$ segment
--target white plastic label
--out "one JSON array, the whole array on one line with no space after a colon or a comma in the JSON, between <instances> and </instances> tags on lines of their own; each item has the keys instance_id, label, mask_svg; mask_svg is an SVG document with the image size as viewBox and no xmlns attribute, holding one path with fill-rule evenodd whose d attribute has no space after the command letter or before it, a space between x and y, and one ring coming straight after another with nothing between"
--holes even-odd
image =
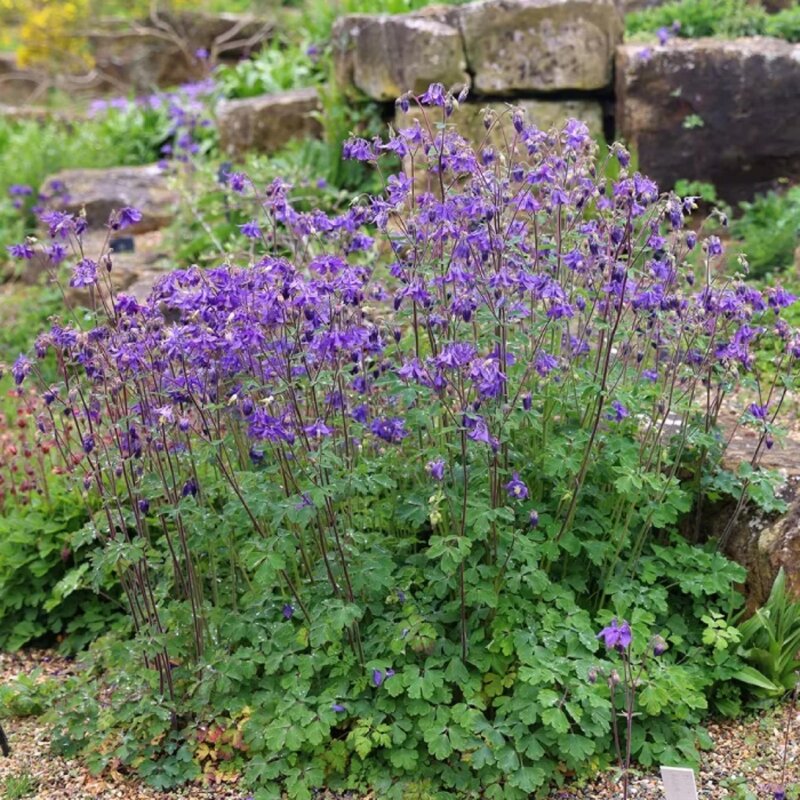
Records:
<instances>
[{"instance_id":1,"label":"white plastic label","mask_svg":"<svg viewBox=\"0 0 800 800\"><path fill-rule=\"evenodd\" d=\"M666 796L666 800L697 800L698 796L697 791L694 770L687 768L661 767L661 774Z\"/></svg>"}]
</instances>

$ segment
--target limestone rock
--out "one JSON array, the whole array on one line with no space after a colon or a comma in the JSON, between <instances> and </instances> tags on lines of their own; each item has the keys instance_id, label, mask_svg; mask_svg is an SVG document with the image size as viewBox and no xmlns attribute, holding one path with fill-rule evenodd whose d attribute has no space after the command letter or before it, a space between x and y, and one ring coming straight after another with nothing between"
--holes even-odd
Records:
<instances>
[{"instance_id":1,"label":"limestone rock","mask_svg":"<svg viewBox=\"0 0 800 800\"><path fill-rule=\"evenodd\" d=\"M51 177L45 184L43 191L55 181L59 181L65 186L65 195L54 198L52 204L56 209L78 214L84 208L90 229L97 230L105 226L112 211L125 207L134 207L142 213L142 220L125 231L129 235L160 229L172 222L179 199L177 193L170 188L168 178L156 164L133 167L117 167L106 169L86 169L66 170Z\"/></svg>"},{"instance_id":2,"label":"limestone rock","mask_svg":"<svg viewBox=\"0 0 800 800\"><path fill-rule=\"evenodd\" d=\"M166 15L168 25L172 27L192 53L201 48L210 52L216 52L224 59L237 59L246 58L270 39L274 30L274 23L270 20L249 14L192 12L183 12Z\"/></svg>"},{"instance_id":3,"label":"limestone rock","mask_svg":"<svg viewBox=\"0 0 800 800\"><path fill-rule=\"evenodd\" d=\"M213 15L194 12L185 12L178 14L161 14L156 18L137 21L120 31L119 23L95 30L88 38L97 70L110 85L118 90L123 87L131 87L138 91L147 91L157 87L165 87L196 80L206 76L207 66L195 53L201 49L218 54L224 59L235 59L243 57L258 49L271 36L272 26L270 22L255 17L226 14Z\"/></svg>"},{"instance_id":4,"label":"limestone rock","mask_svg":"<svg viewBox=\"0 0 800 800\"><path fill-rule=\"evenodd\" d=\"M460 11L460 21L467 59L477 92L488 95L503 96L519 92L545 92L604 89L611 86L614 51L622 36L621 16L614 0L482 0L463 7Z\"/></svg>"},{"instance_id":5,"label":"limestone rock","mask_svg":"<svg viewBox=\"0 0 800 800\"><path fill-rule=\"evenodd\" d=\"M320 138L322 134L322 126L316 114L322 110L316 89L309 88L222 102L217 109L217 119L221 148L230 155L239 155L248 149L268 153L276 152L291 139L311 137Z\"/></svg>"},{"instance_id":6,"label":"limestone rock","mask_svg":"<svg viewBox=\"0 0 800 800\"><path fill-rule=\"evenodd\" d=\"M17 66L16 57L12 54L0 53L0 104L15 105L27 103L37 92L41 88L42 77L32 71L21 69Z\"/></svg>"},{"instance_id":7,"label":"limestone rock","mask_svg":"<svg viewBox=\"0 0 800 800\"><path fill-rule=\"evenodd\" d=\"M778 572L782 567L786 575L787 588L791 596L800 601L800 493L798 484L800 476L790 476L782 493L790 506L785 514L768 516L747 506L734 526L724 546L726 555L746 567L748 572L745 590L748 608L753 611L766 601Z\"/></svg>"},{"instance_id":8,"label":"limestone rock","mask_svg":"<svg viewBox=\"0 0 800 800\"><path fill-rule=\"evenodd\" d=\"M128 239L133 248L109 253L111 261L111 270L108 275L115 294L121 292L134 296L138 300L143 300L149 290L145 288L148 284L152 287L156 279L165 273L171 265L163 231L151 231L128 237L115 237ZM85 288L67 287L65 301L71 307L82 306L91 308L93 295L91 291ZM102 251L106 236L103 231L95 231L84 236L84 250L88 257L96 259ZM101 290L103 295L107 295L106 281L101 281Z\"/></svg>"},{"instance_id":9,"label":"limestone rock","mask_svg":"<svg viewBox=\"0 0 800 800\"><path fill-rule=\"evenodd\" d=\"M461 35L455 10L434 8L419 13L404 15L372 15L360 14L343 17L334 25L332 37L337 80L344 87L355 88L375 100L390 101L410 90L421 94L431 83L439 82L449 89L470 85Z\"/></svg>"},{"instance_id":10,"label":"limestone rock","mask_svg":"<svg viewBox=\"0 0 800 800\"><path fill-rule=\"evenodd\" d=\"M637 153L641 171L658 181L662 188L669 188L680 178L713 182L722 198L736 202L773 187L780 178L800 178L800 45L766 37L750 37L735 40L707 39L688 40L676 39L663 46L621 45L617 51L616 119L618 132Z\"/></svg>"}]
</instances>

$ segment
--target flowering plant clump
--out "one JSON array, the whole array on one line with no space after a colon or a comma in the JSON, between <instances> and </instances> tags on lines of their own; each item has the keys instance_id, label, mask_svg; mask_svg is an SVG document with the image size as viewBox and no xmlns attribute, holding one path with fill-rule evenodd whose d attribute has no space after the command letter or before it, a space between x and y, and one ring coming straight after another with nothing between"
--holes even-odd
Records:
<instances>
[{"instance_id":1,"label":"flowering plant clump","mask_svg":"<svg viewBox=\"0 0 800 800\"><path fill-rule=\"evenodd\" d=\"M89 117L106 118L116 122L127 123L151 132L153 146L157 145L164 164L170 159L187 162L215 140L211 111L218 94L218 85L212 77L183 84L171 91L163 90L133 99L121 97L93 100L89 107Z\"/></svg>"},{"instance_id":2,"label":"flowering plant clump","mask_svg":"<svg viewBox=\"0 0 800 800\"><path fill-rule=\"evenodd\" d=\"M244 776L267 796L306 797L313 786L372 786L388 798L431 785L460 797L523 797L610 755L603 744L613 710L599 688L581 681L599 646L591 621L610 601L635 624L609 628L605 638L625 648L637 628L683 619L676 635L697 654L689 663L668 662L642 701L647 715L632 754L645 763L693 750L699 713L728 662L712 662L696 620L711 607L729 609L732 585L743 573L715 552L690 545L673 534L679 518L691 509L699 483L712 486L723 448L713 426L724 397L747 378L765 412L744 419L759 431L751 465L733 484L743 499L760 478L754 467L775 423L800 344L780 314L794 299L778 287L762 294L739 280L718 275L719 244L683 229L690 205L629 168L629 154L617 144L603 160L585 126L574 119L558 131L540 131L515 110L487 121L487 140L475 150L446 124L460 101L435 84L423 96L401 98L400 107L420 106L423 118L384 141L351 139L344 155L377 166L384 156L402 158L407 170L387 177L385 193L360 199L342 214L296 210L284 181L257 188L239 173L228 176L230 192L251 195L259 213L240 228L252 256L248 262L176 271L161 280L145 303L111 291L112 254L83 254L81 218L49 213L51 245L76 252L70 281L93 293L99 318L89 330L59 322L37 339L36 356L55 358L61 379L45 386L46 428L82 480L95 508L93 528L119 572L137 635L134 644L155 680L165 752L180 756L180 720L211 717L205 706L254 709L243 731L249 759ZM93 705L75 692L61 719L86 719ZM12 369L19 384L39 374L36 359L22 355ZM759 373L756 353L773 354L767 380ZM606 160L615 161L618 178L607 178Z\"/></svg>"},{"instance_id":3,"label":"flowering plant clump","mask_svg":"<svg viewBox=\"0 0 800 800\"><path fill-rule=\"evenodd\" d=\"M33 391L11 390L8 395L5 412L0 412L0 511L4 512L12 506L29 504L34 496L41 496L49 501L49 483L52 475L65 473L67 467L59 462L55 443L51 438L42 436L38 428L37 418L44 409L38 396Z\"/></svg>"}]
</instances>

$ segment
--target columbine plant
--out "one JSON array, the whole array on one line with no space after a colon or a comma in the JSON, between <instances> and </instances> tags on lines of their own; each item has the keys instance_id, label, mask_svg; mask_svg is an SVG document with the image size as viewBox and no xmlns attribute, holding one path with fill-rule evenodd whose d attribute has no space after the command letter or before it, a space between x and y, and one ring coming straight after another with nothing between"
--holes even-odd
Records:
<instances>
[{"instance_id":1,"label":"columbine plant","mask_svg":"<svg viewBox=\"0 0 800 800\"><path fill-rule=\"evenodd\" d=\"M691 507L695 485L683 479L694 470L715 470L722 449L713 432L722 399L746 377L758 393L758 409L745 420L760 429L760 449L775 421L800 342L779 314L794 299L777 286L764 294L717 271L722 245L683 228L690 205L634 171L622 146L610 148L619 176L611 181L586 126L574 119L558 131L540 131L515 110L487 119L487 137L476 150L446 124L459 101L435 84L424 95L399 101L421 115L386 141L353 139L344 155L378 166L384 157L401 158L407 170L388 176L384 194L360 198L346 213L299 212L285 182L259 187L237 172L227 176L229 189L253 201L254 217L240 228L252 258L246 263L177 271L164 277L144 303L112 291L113 255L90 256L82 251L83 219L50 211L47 258L74 263L69 282L93 296L99 319L90 329L59 322L37 340L37 356L54 356L61 380L43 387L47 410L42 422L96 499L95 531L117 561L137 632L164 694L178 704L175 679L193 685L193 670L219 649L223 631L245 606L264 628L252 633L279 662L305 664L286 695L257 703L269 729L296 712L305 730L309 696L321 701L308 748L329 773L322 742L338 731L358 757L404 742L396 767L415 773L419 751L435 761L432 773L452 786L477 769L489 796L526 796L548 780L547 763L579 767L593 750L599 722L588 695L566 705L585 731L574 740L558 699L570 693L568 675L535 667L543 646L531 621L552 611L555 580L570 597L556 601L585 624L627 577L655 554L650 548ZM277 729L251 741L289 759L273 774L290 774L300 741ZM24 354L12 368L18 384L40 369ZM559 661L593 657L591 634ZM777 365L761 377L755 354L769 347ZM136 212L122 209L109 224L123 227ZM15 254L32 258L33 246L24 242Z\"/></svg>"},{"instance_id":2,"label":"columbine plant","mask_svg":"<svg viewBox=\"0 0 800 800\"><path fill-rule=\"evenodd\" d=\"M597 636L609 652L617 655L620 660L622 674L616 669L611 670L607 680L611 699L613 741L623 788L623 800L627 800L629 793L632 757L633 722L636 715L636 695L647 669L649 656L662 656L667 648L666 641L659 635L652 639L643 653L636 657L633 651L633 636L630 624L623 619L620 623L615 617L611 623L600 631ZM598 674L594 669L590 675L590 681L595 682ZM624 722L624 738L620 731L620 717ZM621 694L621 707L618 699Z\"/></svg>"}]
</instances>

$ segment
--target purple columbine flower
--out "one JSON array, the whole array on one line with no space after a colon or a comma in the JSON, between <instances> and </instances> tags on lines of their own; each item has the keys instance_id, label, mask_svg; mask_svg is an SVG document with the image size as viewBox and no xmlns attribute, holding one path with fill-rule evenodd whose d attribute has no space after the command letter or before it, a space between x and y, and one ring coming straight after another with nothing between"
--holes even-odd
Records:
<instances>
[{"instance_id":1,"label":"purple columbine flower","mask_svg":"<svg viewBox=\"0 0 800 800\"><path fill-rule=\"evenodd\" d=\"M138 501L138 507L141 513L146 514L148 513L150 508L150 504L148 500L143 498Z\"/></svg>"},{"instance_id":2,"label":"purple columbine flower","mask_svg":"<svg viewBox=\"0 0 800 800\"><path fill-rule=\"evenodd\" d=\"M424 94L420 96L419 100L422 105L438 106L442 107L445 103L445 93L444 86L440 83L433 83L428 88Z\"/></svg>"},{"instance_id":3,"label":"purple columbine flower","mask_svg":"<svg viewBox=\"0 0 800 800\"><path fill-rule=\"evenodd\" d=\"M123 230L136 224L142 220L142 214L138 209L131 207L124 207L118 211L114 220L110 226L115 230Z\"/></svg>"},{"instance_id":4,"label":"purple columbine flower","mask_svg":"<svg viewBox=\"0 0 800 800\"><path fill-rule=\"evenodd\" d=\"M190 496L196 496L198 490L197 485L193 479L188 479L182 488L181 493L183 498Z\"/></svg>"},{"instance_id":5,"label":"purple columbine flower","mask_svg":"<svg viewBox=\"0 0 800 800\"><path fill-rule=\"evenodd\" d=\"M380 687L384 681L392 677L396 674L394 669L389 668L384 672L379 669L374 669L372 673L373 686Z\"/></svg>"},{"instance_id":6,"label":"purple columbine flower","mask_svg":"<svg viewBox=\"0 0 800 800\"><path fill-rule=\"evenodd\" d=\"M653 654L656 656L661 656L667 649L667 643L662 636L656 636L653 641L652 645L653 649Z\"/></svg>"},{"instance_id":7,"label":"purple columbine flower","mask_svg":"<svg viewBox=\"0 0 800 800\"><path fill-rule=\"evenodd\" d=\"M521 481L517 472L513 472L512 478L505 486L505 488L511 498L518 500L525 500L528 496L529 492L525 483Z\"/></svg>"},{"instance_id":8,"label":"purple columbine flower","mask_svg":"<svg viewBox=\"0 0 800 800\"><path fill-rule=\"evenodd\" d=\"M620 422L625 418L629 416L629 412L625 406L618 401L613 401L611 404L611 411L607 414L607 418L615 422Z\"/></svg>"},{"instance_id":9,"label":"purple columbine flower","mask_svg":"<svg viewBox=\"0 0 800 800\"><path fill-rule=\"evenodd\" d=\"M83 258L73 269L72 276L70 280L70 287L79 288L91 286L97 284L97 263L91 259Z\"/></svg>"},{"instance_id":10,"label":"purple columbine flower","mask_svg":"<svg viewBox=\"0 0 800 800\"><path fill-rule=\"evenodd\" d=\"M773 789L773 796L774 800L786 800L786 792L785 787L778 786Z\"/></svg>"},{"instance_id":11,"label":"purple columbine flower","mask_svg":"<svg viewBox=\"0 0 800 800\"><path fill-rule=\"evenodd\" d=\"M374 435L383 440L390 443L400 443L408 434L405 428L405 421L401 418L393 417L391 418L381 418L374 420L370 426L370 430Z\"/></svg>"},{"instance_id":12,"label":"purple columbine flower","mask_svg":"<svg viewBox=\"0 0 800 800\"><path fill-rule=\"evenodd\" d=\"M7 247L9 254L14 258L29 260L33 258L35 254L33 248L29 245L25 243L20 244L14 244Z\"/></svg>"},{"instance_id":13,"label":"purple columbine flower","mask_svg":"<svg viewBox=\"0 0 800 800\"><path fill-rule=\"evenodd\" d=\"M438 481L442 481L444 477L444 471L445 463L443 459L437 458L427 463L426 470L433 479Z\"/></svg>"},{"instance_id":14,"label":"purple columbine flower","mask_svg":"<svg viewBox=\"0 0 800 800\"><path fill-rule=\"evenodd\" d=\"M84 452L88 455L94 450L95 446L95 439L91 434L87 434L87 435L83 437L82 444L82 448Z\"/></svg>"},{"instance_id":15,"label":"purple columbine flower","mask_svg":"<svg viewBox=\"0 0 800 800\"><path fill-rule=\"evenodd\" d=\"M282 609L282 613L283 617L287 620L291 619L294 613L294 609L293 605L286 603Z\"/></svg>"},{"instance_id":16,"label":"purple columbine flower","mask_svg":"<svg viewBox=\"0 0 800 800\"><path fill-rule=\"evenodd\" d=\"M596 638L603 639L607 649L615 649L623 653L631 644L632 640L632 632L629 623L623 619L620 625L615 617L609 626L605 627L598 633Z\"/></svg>"},{"instance_id":17,"label":"purple columbine flower","mask_svg":"<svg viewBox=\"0 0 800 800\"><path fill-rule=\"evenodd\" d=\"M539 515L536 510L532 510L529 515L529 523L531 528L536 528L539 523Z\"/></svg>"},{"instance_id":18,"label":"purple columbine flower","mask_svg":"<svg viewBox=\"0 0 800 800\"><path fill-rule=\"evenodd\" d=\"M343 705L338 703L334 703L331 707L331 711L332 710L337 713L342 713L346 711L346 707Z\"/></svg>"},{"instance_id":19,"label":"purple columbine flower","mask_svg":"<svg viewBox=\"0 0 800 800\"><path fill-rule=\"evenodd\" d=\"M707 251L710 256L719 256L723 254L723 247L720 239L716 236L710 236L706 242Z\"/></svg>"},{"instance_id":20,"label":"purple columbine flower","mask_svg":"<svg viewBox=\"0 0 800 800\"><path fill-rule=\"evenodd\" d=\"M246 176L242 173L232 173L229 178L231 190L239 194L243 193L246 185Z\"/></svg>"},{"instance_id":21,"label":"purple columbine flower","mask_svg":"<svg viewBox=\"0 0 800 800\"><path fill-rule=\"evenodd\" d=\"M22 384L26 376L30 373L32 366L31 362L25 355L20 354L14 363L11 371L16 385L18 386Z\"/></svg>"},{"instance_id":22,"label":"purple columbine flower","mask_svg":"<svg viewBox=\"0 0 800 800\"><path fill-rule=\"evenodd\" d=\"M257 221L251 220L239 226L242 233L245 237L252 239L257 239L261 238L261 230Z\"/></svg>"},{"instance_id":23,"label":"purple columbine flower","mask_svg":"<svg viewBox=\"0 0 800 800\"><path fill-rule=\"evenodd\" d=\"M749 413L756 419L760 421L766 421L768 414L768 405L760 405L755 403L751 403L748 408Z\"/></svg>"},{"instance_id":24,"label":"purple columbine flower","mask_svg":"<svg viewBox=\"0 0 800 800\"><path fill-rule=\"evenodd\" d=\"M46 252L51 263L57 265L63 262L66 258L68 254L65 246L59 242L55 242L50 246L46 248Z\"/></svg>"},{"instance_id":25,"label":"purple columbine flower","mask_svg":"<svg viewBox=\"0 0 800 800\"><path fill-rule=\"evenodd\" d=\"M317 438L323 438L331 435L333 431L321 419L317 419L314 423L304 427L304 431L312 437Z\"/></svg>"}]
</instances>

